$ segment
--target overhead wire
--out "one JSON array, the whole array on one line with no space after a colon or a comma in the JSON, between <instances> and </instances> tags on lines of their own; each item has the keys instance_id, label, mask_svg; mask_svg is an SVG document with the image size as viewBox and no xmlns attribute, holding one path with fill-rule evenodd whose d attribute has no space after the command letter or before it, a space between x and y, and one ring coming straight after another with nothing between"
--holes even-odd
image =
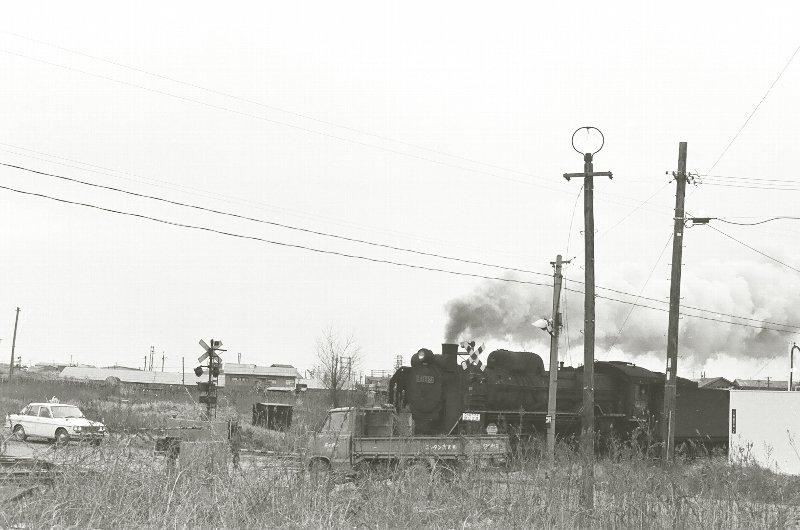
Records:
<instances>
[{"instance_id":1,"label":"overhead wire","mask_svg":"<svg viewBox=\"0 0 800 530\"><path fill-rule=\"evenodd\" d=\"M338 128L366 136L403 145L414 148L507 172L535 178L543 178L526 172L486 162L469 157L376 133L324 119L312 115L291 110L209 87L161 74L113 60L108 59L39 39L6 30L0 32L19 38L47 46L115 66L213 94L269 109L329 126Z\"/></svg>"},{"instance_id":2,"label":"overhead wire","mask_svg":"<svg viewBox=\"0 0 800 530\"><path fill-rule=\"evenodd\" d=\"M638 302L647 286L654 272L660 263L666 249L673 238L673 234L670 232L669 236L648 275L641 287L637 296L634 302ZM617 343L621 337L627 323L636 307L637 306L631 306L620 327L612 343L607 350L607 355Z\"/></svg>"},{"instance_id":3,"label":"overhead wire","mask_svg":"<svg viewBox=\"0 0 800 530\"><path fill-rule=\"evenodd\" d=\"M782 76L794 59L797 54L800 50L800 44L794 51L791 56L755 107L725 147L719 156L706 173L710 174L728 151L735 141L739 136L759 109L773 88L778 82Z\"/></svg>"},{"instance_id":4,"label":"overhead wire","mask_svg":"<svg viewBox=\"0 0 800 530\"><path fill-rule=\"evenodd\" d=\"M457 262L546 277L550 279L551 275L543 272L445 255L380 243L372 241L344 236L332 233L308 229L292 225L252 217L232 212L206 207L124 189L100 184L3 162L0 162L1 166L97 188L187 208L227 216L234 218L301 232L398 251ZM664 304L669 302L655 298L643 297L641 293L635 294L620 290L601 286L595 288L622 295ZM746 320L764 321L759 319L723 313L692 306L683 306L690 309ZM569 280L578 284L585 284L585 282L575 279L564 277L564 281ZM785 325L780 323L765 322L776 325Z\"/></svg>"},{"instance_id":5,"label":"overhead wire","mask_svg":"<svg viewBox=\"0 0 800 530\"><path fill-rule=\"evenodd\" d=\"M743 226L753 226L763 224L774 221L779 220L800 220L800 217L792 216L776 216L773 217L754 222L742 222L732 221L727 219L721 218L712 218L714 220L729 224Z\"/></svg>"},{"instance_id":6,"label":"overhead wire","mask_svg":"<svg viewBox=\"0 0 800 530\"><path fill-rule=\"evenodd\" d=\"M250 240L272 245L359 260L390 265L412 269L444 273L458 276L478 278L513 283L553 288L551 284L511 278L498 277L413 264L324 249L303 245L278 241L221 230L199 225L171 221L139 213L129 212L43 194L0 185L1 189L28 196L42 198L65 204L80 206L104 212L155 222L161 224L196 230L246 240ZM693 314L686 314L685 316L724 323L730 325L743 326L784 333L797 333L791 330L772 328L763 325L759 326L744 323L727 321ZM668 309L655 307L597 294L595 298L667 312ZM568 291L585 294L583 291L567 288Z\"/></svg>"},{"instance_id":7,"label":"overhead wire","mask_svg":"<svg viewBox=\"0 0 800 530\"><path fill-rule=\"evenodd\" d=\"M304 245L283 242L216 229L204 226L176 222L137 213L124 211L83 202L70 200L39 193L27 191L0 185L0 189L6 190L25 195L47 199L66 204L80 206L114 214L132 217L172 226L208 232L235 238L257 241L267 244L309 251L322 254L326 254L372 262L392 265L414 269L424 270L462 276L547 287L553 286L544 283L483 275L450 270L375 258L342 252L317 248Z\"/></svg>"},{"instance_id":8,"label":"overhead wire","mask_svg":"<svg viewBox=\"0 0 800 530\"><path fill-rule=\"evenodd\" d=\"M746 243L714 227L715 226L708 225L708 229L709 228L719 233L737 243L747 248L768 259L792 270L796 272L800 272L800 269L792 266L762 251L757 249Z\"/></svg>"},{"instance_id":9,"label":"overhead wire","mask_svg":"<svg viewBox=\"0 0 800 530\"><path fill-rule=\"evenodd\" d=\"M332 217L295 210L284 207L225 194L196 187L183 185L160 179L155 179L126 171L117 170L71 158L65 157L10 144L0 142L1 145L71 162L92 168L96 168L102 171L64 163L0 148L0 151L70 168L129 181L143 183L154 186L214 200L243 205L262 210L272 210L299 217L315 220L319 220L349 228L353 228L365 231L382 232L403 238L438 244L455 248L461 248L469 250L489 251L500 254L520 256L516 253L481 247L474 247L467 245L456 245L451 242L404 232L358 224Z\"/></svg>"},{"instance_id":10,"label":"overhead wire","mask_svg":"<svg viewBox=\"0 0 800 530\"><path fill-rule=\"evenodd\" d=\"M566 194L572 194L568 189L556 187L549 184L550 180L544 177L516 170L510 170L541 182L532 182L462 165L454 164L433 158L357 140L259 115L189 97L91 72L70 66L64 65L16 52L0 49L0 53L17 57L111 82L135 88L214 109L231 113L241 116L247 117L309 133L346 142L368 148L379 150L460 170L483 175L498 179ZM596 192L598 199L609 203L629 206L622 201L636 202L636 199L606 192ZM484 163L480 164L487 166L502 167ZM664 213L653 208L654 213Z\"/></svg>"}]
</instances>

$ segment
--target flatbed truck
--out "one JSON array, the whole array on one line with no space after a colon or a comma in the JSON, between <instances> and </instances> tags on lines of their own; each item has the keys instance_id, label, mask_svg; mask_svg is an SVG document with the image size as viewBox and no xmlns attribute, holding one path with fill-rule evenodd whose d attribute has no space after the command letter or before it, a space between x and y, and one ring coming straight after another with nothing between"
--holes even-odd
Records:
<instances>
[{"instance_id":1,"label":"flatbed truck","mask_svg":"<svg viewBox=\"0 0 800 530\"><path fill-rule=\"evenodd\" d=\"M442 465L451 468L464 464L492 463L499 464L506 462L510 454L510 444L508 435L477 434L438 436L414 436L410 413L397 413L391 408L376 407L368 408L344 407L330 410L323 426L310 439L308 449L308 469L316 476L333 472L338 475L354 475L361 469L383 465L392 466L407 466L420 464L431 467Z\"/></svg>"}]
</instances>

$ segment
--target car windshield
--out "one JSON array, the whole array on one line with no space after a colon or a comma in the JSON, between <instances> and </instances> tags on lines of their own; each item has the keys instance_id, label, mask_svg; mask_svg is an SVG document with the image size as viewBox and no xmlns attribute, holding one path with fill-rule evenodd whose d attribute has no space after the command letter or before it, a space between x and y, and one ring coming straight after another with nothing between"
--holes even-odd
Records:
<instances>
[{"instance_id":1,"label":"car windshield","mask_svg":"<svg viewBox=\"0 0 800 530\"><path fill-rule=\"evenodd\" d=\"M85 416L83 414L78 407L72 406L51 406L52 413L54 418L81 418Z\"/></svg>"}]
</instances>

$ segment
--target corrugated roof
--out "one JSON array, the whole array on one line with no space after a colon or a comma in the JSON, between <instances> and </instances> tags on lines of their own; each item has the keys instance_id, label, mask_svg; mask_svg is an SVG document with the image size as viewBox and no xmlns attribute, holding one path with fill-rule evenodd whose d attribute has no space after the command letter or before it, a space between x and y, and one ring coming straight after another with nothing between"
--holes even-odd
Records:
<instances>
[{"instance_id":1,"label":"corrugated roof","mask_svg":"<svg viewBox=\"0 0 800 530\"><path fill-rule=\"evenodd\" d=\"M775 380L769 379L759 380L735 379L734 384L740 388L745 389L752 388L778 390L787 390L788 386L788 381Z\"/></svg>"},{"instance_id":2,"label":"corrugated roof","mask_svg":"<svg viewBox=\"0 0 800 530\"><path fill-rule=\"evenodd\" d=\"M272 376L301 378L301 375L295 367L287 365L266 367L252 364L224 363L223 368L224 372L230 375Z\"/></svg>"},{"instance_id":3,"label":"corrugated roof","mask_svg":"<svg viewBox=\"0 0 800 530\"><path fill-rule=\"evenodd\" d=\"M94 381L106 381L110 378L117 378L120 382L144 384L165 385L182 385L185 377L186 384L191 385L208 380L207 374L198 378L193 372L184 374L173 372L165 372L87 367L74 367L70 366L64 368L60 374L62 378L79 379ZM220 375L218 382L219 386L224 386L224 375Z\"/></svg>"},{"instance_id":4,"label":"corrugated roof","mask_svg":"<svg viewBox=\"0 0 800 530\"><path fill-rule=\"evenodd\" d=\"M698 387L702 388L720 383L724 386L734 386L733 382L723 377L715 377L711 378L702 378L694 379L694 381L698 383Z\"/></svg>"}]
</instances>

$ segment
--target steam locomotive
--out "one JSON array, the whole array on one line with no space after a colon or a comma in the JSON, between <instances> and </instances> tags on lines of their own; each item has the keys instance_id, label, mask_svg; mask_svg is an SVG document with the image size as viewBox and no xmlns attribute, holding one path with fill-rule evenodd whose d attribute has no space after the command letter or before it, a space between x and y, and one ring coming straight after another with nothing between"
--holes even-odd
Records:
<instances>
[{"instance_id":1,"label":"steam locomotive","mask_svg":"<svg viewBox=\"0 0 800 530\"><path fill-rule=\"evenodd\" d=\"M489 353L485 367L473 352L459 352L459 344L443 344L441 354L434 354L430 349L420 349L412 358L409 366L400 367L389 381L389 401L398 411L410 411L414 422L414 433L422 435L452 434L501 433L517 436L531 436L545 431L547 422L549 375L540 356L531 352L496 350ZM664 375L621 361L596 361L595 366L595 427L597 432L627 438L633 435L657 441L663 406ZM727 441L728 393L720 390L699 388L696 382L677 378L676 442L693 441L713 444ZM583 367L565 367L562 363L558 370L556 426L559 437L579 433L581 425Z\"/></svg>"}]
</instances>

